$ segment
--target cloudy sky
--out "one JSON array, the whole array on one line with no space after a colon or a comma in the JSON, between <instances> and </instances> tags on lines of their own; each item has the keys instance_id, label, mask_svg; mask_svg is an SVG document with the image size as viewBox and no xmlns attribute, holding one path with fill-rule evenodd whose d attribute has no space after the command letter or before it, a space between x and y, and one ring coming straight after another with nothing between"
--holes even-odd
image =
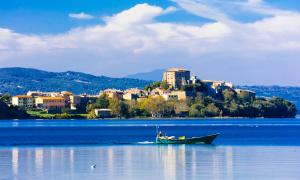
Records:
<instances>
[{"instance_id":1,"label":"cloudy sky","mask_svg":"<svg viewBox=\"0 0 300 180\"><path fill-rule=\"evenodd\" d=\"M237 84L292 85L300 86L300 5L299 0L146 0L133 0L129 1L109 0L2 0L0 7L0 67L11 67L15 66L37 68L52 71L62 71L71 70L100 75L119 77L139 72L144 72L171 67L184 67L189 69L201 79L211 79L231 81Z\"/></svg>"}]
</instances>

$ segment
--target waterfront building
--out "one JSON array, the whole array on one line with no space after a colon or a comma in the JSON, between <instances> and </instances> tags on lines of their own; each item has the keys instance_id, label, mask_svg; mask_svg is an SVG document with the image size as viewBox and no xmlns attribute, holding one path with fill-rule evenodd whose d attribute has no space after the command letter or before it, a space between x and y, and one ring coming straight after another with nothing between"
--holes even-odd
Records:
<instances>
[{"instance_id":1,"label":"waterfront building","mask_svg":"<svg viewBox=\"0 0 300 180\"><path fill-rule=\"evenodd\" d=\"M77 95L71 95L70 97L69 95L70 101L70 109L72 110L76 110L78 105L82 104L81 103L81 96Z\"/></svg>"},{"instance_id":2,"label":"waterfront building","mask_svg":"<svg viewBox=\"0 0 300 180\"><path fill-rule=\"evenodd\" d=\"M67 91L63 91L59 93L58 96L54 96L56 97L60 97L64 98L65 102L65 107L68 109L72 108L71 107L71 102L70 97L74 94L71 92Z\"/></svg>"},{"instance_id":3,"label":"waterfront building","mask_svg":"<svg viewBox=\"0 0 300 180\"><path fill-rule=\"evenodd\" d=\"M34 100L32 96L22 95L16 95L18 96L13 96L12 99L12 105L21 107L26 108L32 108L34 104Z\"/></svg>"},{"instance_id":4,"label":"waterfront building","mask_svg":"<svg viewBox=\"0 0 300 180\"><path fill-rule=\"evenodd\" d=\"M65 109L65 99L61 97L37 97L35 100L36 107L39 108L47 110L50 114L51 113L61 112L64 107Z\"/></svg>"},{"instance_id":5,"label":"waterfront building","mask_svg":"<svg viewBox=\"0 0 300 180\"><path fill-rule=\"evenodd\" d=\"M99 96L94 95L90 95L84 94L85 95L80 95L80 104L84 106L85 106L89 103L96 103L96 102L99 97Z\"/></svg>"},{"instance_id":6,"label":"waterfront building","mask_svg":"<svg viewBox=\"0 0 300 180\"><path fill-rule=\"evenodd\" d=\"M190 79L190 71L182 68L172 68L163 73L163 81L165 81L171 87L177 89L181 88L181 86L187 84L187 83Z\"/></svg>"},{"instance_id":7,"label":"waterfront building","mask_svg":"<svg viewBox=\"0 0 300 180\"><path fill-rule=\"evenodd\" d=\"M95 115L99 118L110 118L111 116L111 109L95 109Z\"/></svg>"}]
</instances>

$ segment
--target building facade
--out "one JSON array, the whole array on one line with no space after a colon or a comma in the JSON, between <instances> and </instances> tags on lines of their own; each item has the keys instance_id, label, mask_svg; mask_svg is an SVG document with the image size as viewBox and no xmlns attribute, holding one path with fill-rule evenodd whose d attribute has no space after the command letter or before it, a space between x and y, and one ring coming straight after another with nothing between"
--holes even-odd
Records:
<instances>
[{"instance_id":1,"label":"building facade","mask_svg":"<svg viewBox=\"0 0 300 180\"><path fill-rule=\"evenodd\" d=\"M39 108L47 110L49 112L61 112L64 107L65 109L65 99L61 97L37 97L35 100L36 107Z\"/></svg>"},{"instance_id":2,"label":"building facade","mask_svg":"<svg viewBox=\"0 0 300 180\"><path fill-rule=\"evenodd\" d=\"M20 95L12 97L12 105L21 107L26 108L32 108L34 104L34 100L32 96L23 95Z\"/></svg>"},{"instance_id":3,"label":"building facade","mask_svg":"<svg viewBox=\"0 0 300 180\"><path fill-rule=\"evenodd\" d=\"M99 118L110 118L111 116L111 109L95 109L95 115Z\"/></svg>"},{"instance_id":4,"label":"building facade","mask_svg":"<svg viewBox=\"0 0 300 180\"><path fill-rule=\"evenodd\" d=\"M163 81L164 81L172 87L177 89L182 87L182 85L185 85L190 79L190 71L182 68L172 68L163 73Z\"/></svg>"},{"instance_id":5,"label":"building facade","mask_svg":"<svg viewBox=\"0 0 300 180\"><path fill-rule=\"evenodd\" d=\"M120 90L112 89L105 89L104 91L100 93L100 95L103 94L107 95L107 97L112 98L122 99L123 97L124 92Z\"/></svg>"}]
</instances>

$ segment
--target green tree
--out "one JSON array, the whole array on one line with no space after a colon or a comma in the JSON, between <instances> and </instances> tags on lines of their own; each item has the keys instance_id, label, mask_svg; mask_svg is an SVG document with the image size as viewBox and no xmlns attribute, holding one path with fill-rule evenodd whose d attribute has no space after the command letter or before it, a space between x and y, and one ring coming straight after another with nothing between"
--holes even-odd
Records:
<instances>
[{"instance_id":1,"label":"green tree","mask_svg":"<svg viewBox=\"0 0 300 180\"><path fill-rule=\"evenodd\" d=\"M99 108L104 108L104 109L109 107L109 99L106 94L102 94L99 98L97 98L96 102L96 106Z\"/></svg>"},{"instance_id":2,"label":"green tree","mask_svg":"<svg viewBox=\"0 0 300 180\"><path fill-rule=\"evenodd\" d=\"M227 107L229 117L230 116L239 116L239 110L240 112L239 104L236 103L236 101L231 101Z\"/></svg>"},{"instance_id":3,"label":"green tree","mask_svg":"<svg viewBox=\"0 0 300 180\"><path fill-rule=\"evenodd\" d=\"M92 111L94 111L95 107L96 109L95 104L91 103L88 103L86 107L86 112L89 113Z\"/></svg>"},{"instance_id":4,"label":"green tree","mask_svg":"<svg viewBox=\"0 0 300 180\"><path fill-rule=\"evenodd\" d=\"M178 104L180 103L176 100L167 100L169 101L165 101L164 105L165 105L163 113L163 115L169 117L175 115L175 112L176 104Z\"/></svg>"},{"instance_id":5,"label":"green tree","mask_svg":"<svg viewBox=\"0 0 300 180\"><path fill-rule=\"evenodd\" d=\"M196 83L194 84L188 84L181 87L181 90L186 91L195 92L193 93L202 92L206 92L207 90L207 86L206 86L202 83Z\"/></svg>"},{"instance_id":6,"label":"green tree","mask_svg":"<svg viewBox=\"0 0 300 180\"><path fill-rule=\"evenodd\" d=\"M233 90L227 89L226 89L222 92L223 96L225 102L229 102L235 99L236 98L236 94Z\"/></svg>"},{"instance_id":7,"label":"green tree","mask_svg":"<svg viewBox=\"0 0 300 180\"><path fill-rule=\"evenodd\" d=\"M7 104L11 103L10 102L11 96L9 93L5 93L0 99L1 100L3 100L1 101Z\"/></svg>"},{"instance_id":8,"label":"green tree","mask_svg":"<svg viewBox=\"0 0 300 180\"><path fill-rule=\"evenodd\" d=\"M242 103L245 102L252 102L254 99L253 95L249 92L247 91L240 91L242 92L238 93L238 98Z\"/></svg>"},{"instance_id":9,"label":"green tree","mask_svg":"<svg viewBox=\"0 0 300 180\"><path fill-rule=\"evenodd\" d=\"M207 92L208 88L204 83L201 82L199 83L194 84L194 91L197 92Z\"/></svg>"},{"instance_id":10,"label":"green tree","mask_svg":"<svg viewBox=\"0 0 300 180\"><path fill-rule=\"evenodd\" d=\"M169 84L166 83L168 82L162 81L160 84L160 88L164 89L165 90L169 89Z\"/></svg>"},{"instance_id":11,"label":"green tree","mask_svg":"<svg viewBox=\"0 0 300 180\"><path fill-rule=\"evenodd\" d=\"M181 90L186 91L194 91L194 86L190 84L188 84L183 86L182 85Z\"/></svg>"},{"instance_id":12,"label":"green tree","mask_svg":"<svg viewBox=\"0 0 300 180\"><path fill-rule=\"evenodd\" d=\"M128 106L129 108L128 110L130 117L142 116L146 115L143 113L145 113L143 109L141 109L140 104L141 103L139 103L135 100L130 100L132 101L127 101Z\"/></svg>"},{"instance_id":13,"label":"green tree","mask_svg":"<svg viewBox=\"0 0 300 180\"><path fill-rule=\"evenodd\" d=\"M109 107L111 110L113 116L122 117L127 117L125 118L129 117L129 109L128 104L127 104L123 101L120 100L116 98L113 98L109 100Z\"/></svg>"},{"instance_id":14,"label":"green tree","mask_svg":"<svg viewBox=\"0 0 300 180\"><path fill-rule=\"evenodd\" d=\"M93 110L89 112L88 111L87 118L89 119L93 119L97 118L97 117L94 110Z\"/></svg>"},{"instance_id":15,"label":"green tree","mask_svg":"<svg viewBox=\"0 0 300 180\"><path fill-rule=\"evenodd\" d=\"M214 103L209 103L211 104L208 104L206 108L203 110L202 114L206 116L207 117L212 117L219 116L221 111Z\"/></svg>"},{"instance_id":16,"label":"green tree","mask_svg":"<svg viewBox=\"0 0 300 180\"><path fill-rule=\"evenodd\" d=\"M164 114L165 110L166 110L166 106L165 101L163 98L164 97L158 96L154 97L150 96L141 103L141 108L146 110L148 113L153 115L158 114Z\"/></svg>"},{"instance_id":17,"label":"green tree","mask_svg":"<svg viewBox=\"0 0 300 180\"><path fill-rule=\"evenodd\" d=\"M0 99L0 119L18 119L31 118L24 110L18 107L13 106L9 106L4 102Z\"/></svg>"},{"instance_id":18,"label":"green tree","mask_svg":"<svg viewBox=\"0 0 300 180\"><path fill-rule=\"evenodd\" d=\"M292 103L279 97L273 97L269 102L274 106L273 113L276 117L286 118L291 117L295 117L296 115L297 110L295 104Z\"/></svg>"},{"instance_id":19,"label":"green tree","mask_svg":"<svg viewBox=\"0 0 300 180\"><path fill-rule=\"evenodd\" d=\"M150 91L156 88L161 87L162 82L157 81L155 82L154 82L151 84L145 86L144 90L148 91L149 89Z\"/></svg>"},{"instance_id":20,"label":"green tree","mask_svg":"<svg viewBox=\"0 0 300 180\"><path fill-rule=\"evenodd\" d=\"M203 115L201 113L201 109L202 109L205 107L200 104L193 104L190 108L189 112L189 116L192 117L203 117Z\"/></svg>"},{"instance_id":21,"label":"green tree","mask_svg":"<svg viewBox=\"0 0 300 180\"><path fill-rule=\"evenodd\" d=\"M180 115L183 113L189 112L189 107L186 101L176 101L174 105L174 108L175 114Z\"/></svg>"}]
</instances>

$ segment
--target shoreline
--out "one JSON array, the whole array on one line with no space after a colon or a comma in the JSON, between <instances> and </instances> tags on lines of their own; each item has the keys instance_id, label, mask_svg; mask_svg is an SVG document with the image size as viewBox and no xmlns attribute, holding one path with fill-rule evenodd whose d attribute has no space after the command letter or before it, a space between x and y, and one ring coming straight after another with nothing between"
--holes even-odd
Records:
<instances>
[{"instance_id":1,"label":"shoreline","mask_svg":"<svg viewBox=\"0 0 300 180\"><path fill-rule=\"evenodd\" d=\"M1 121L12 120L20 121L37 120L50 120L48 121L55 120L59 121L62 120L67 120L74 121L79 120L84 121L82 120L91 121L110 121L125 120L123 121L134 120L155 120L159 121L160 120L197 120L231 120L254 119L261 120L274 119L278 119L282 120L287 119L300 119L300 114L293 118L279 118L273 117L275 118L254 117L198 117L175 117L157 118L140 118L136 117L130 118L106 118L100 119L102 118L88 119L83 119L85 118L79 119L72 118L64 119L49 119L45 118L19 119L0 119L0 123Z\"/></svg>"}]
</instances>

